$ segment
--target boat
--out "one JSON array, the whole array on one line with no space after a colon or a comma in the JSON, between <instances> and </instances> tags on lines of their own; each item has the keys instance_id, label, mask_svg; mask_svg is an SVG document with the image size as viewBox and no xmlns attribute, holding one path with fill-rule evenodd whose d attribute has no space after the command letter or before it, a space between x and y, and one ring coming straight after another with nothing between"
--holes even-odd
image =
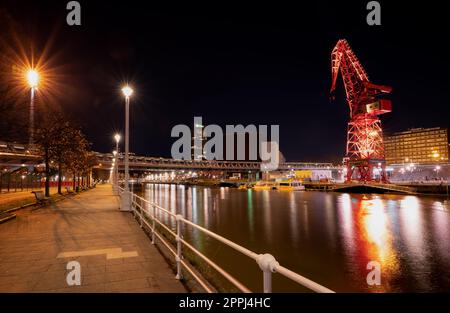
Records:
<instances>
[{"instance_id":1,"label":"boat","mask_svg":"<svg viewBox=\"0 0 450 313\"><path fill-rule=\"evenodd\" d=\"M252 188L253 187L249 184L243 184L239 185L238 189L243 190L247 190Z\"/></svg>"},{"instance_id":2,"label":"boat","mask_svg":"<svg viewBox=\"0 0 450 313\"><path fill-rule=\"evenodd\" d=\"M271 190L276 189L276 186L274 182L260 181L253 186L254 191L255 190Z\"/></svg>"},{"instance_id":3,"label":"boat","mask_svg":"<svg viewBox=\"0 0 450 313\"><path fill-rule=\"evenodd\" d=\"M280 191L294 191L305 190L305 186L299 181L293 180L283 180L278 182L277 181L276 189Z\"/></svg>"}]
</instances>

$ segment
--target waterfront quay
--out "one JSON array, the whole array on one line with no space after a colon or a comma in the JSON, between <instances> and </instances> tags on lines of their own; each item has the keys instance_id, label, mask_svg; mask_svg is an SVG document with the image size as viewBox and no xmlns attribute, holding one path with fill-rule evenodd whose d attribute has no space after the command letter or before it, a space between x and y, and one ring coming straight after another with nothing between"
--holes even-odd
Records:
<instances>
[{"instance_id":1,"label":"waterfront quay","mask_svg":"<svg viewBox=\"0 0 450 313\"><path fill-rule=\"evenodd\" d=\"M309 191L283 191L168 184L146 184L142 190L135 189L135 193L150 203L156 203L172 214L182 216L186 219L257 253L270 253L282 264L293 271L337 292L436 292L448 290L450 286L450 246L447 239L450 232L450 205L448 196L399 193L365 193ZM262 272L252 261L200 231L187 227L183 229L183 238L222 268L245 284L251 291L261 291ZM306 292L307 290L277 274L273 274L273 290L277 292ZM381 265L381 285L371 285L367 283L368 265L373 260ZM175 228L175 221L168 218L166 213L160 216ZM213 272L212 279L220 286L219 275Z\"/></svg>"},{"instance_id":2,"label":"waterfront quay","mask_svg":"<svg viewBox=\"0 0 450 313\"><path fill-rule=\"evenodd\" d=\"M119 202L110 185L99 185L95 188L46 206L37 206L17 211L15 219L0 225L0 292L187 292L186 288L175 276L171 267L135 221L130 213L119 211ZM79 262L81 277L80 285L68 285L67 278L71 271L67 265L73 261Z\"/></svg>"},{"instance_id":3,"label":"waterfront quay","mask_svg":"<svg viewBox=\"0 0 450 313\"><path fill-rule=\"evenodd\" d=\"M450 225L448 197L404 194L392 194L304 191L287 192L176 184L145 184L143 189L134 189L133 212L119 211L120 204L110 185L101 184L94 188L46 206L37 206L16 211L17 218L0 225L0 260L0 292L148 292L237 291L226 278L233 277L244 290L262 291L262 272L256 261L239 253L243 251L258 260L259 256L269 252L281 265L273 275L273 289L277 292L305 292L309 290L280 274L287 268L311 281L339 292L371 292L440 291L447 290L450 285L450 249L447 241ZM180 229L184 241L182 250L183 280L176 280L177 269L174 257L177 253L177 243L170 233L177 232L178 215L188 221ZM367 264L370 260L382 264L382 285L370 286L366 284ZM66 279L70 271L66 268L70 261L79 261L81 268L81 286L68 286ZM187 271L194 268L193 272L209 289L193 289L185 286L192 278ZM152 238L152 215L166 226L159 229L161 237ZM191 254L187 244L209 259L210 263ZM167 253L162 240L168 243L174 254ZM225 237L242 250L231 249ZM141 212L150 212L149 218L141 218ZM159 213L152 212L152 207L158 208Z\"/></svg>"}]
</instances>

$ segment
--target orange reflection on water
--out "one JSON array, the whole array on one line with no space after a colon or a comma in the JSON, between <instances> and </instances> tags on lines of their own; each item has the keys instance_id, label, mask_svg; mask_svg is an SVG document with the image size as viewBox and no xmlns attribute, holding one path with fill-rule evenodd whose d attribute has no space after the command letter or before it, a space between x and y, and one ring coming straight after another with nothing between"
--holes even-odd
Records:
<instances>
[{"instance_id":1,"label":"orange reflection on water","mask_svg":"<svg viewBox=\"0 0 450 313\"><path fill-rule=\"evenodd\" d=\"M390 222L386 213L384 204L381 199L375 198L370 200L366 199L361 200L359 209L358 220L358 228L361 232L360 234L362 242L360 242L360 248L365 256L367 261L376 261L380 263L381 267L381 286L376 287L379 291L390 291L389 282L394 273L398 272L399 266L396 252L393 246L392 232L390 226Z\"/></svg>"}]
</instances>

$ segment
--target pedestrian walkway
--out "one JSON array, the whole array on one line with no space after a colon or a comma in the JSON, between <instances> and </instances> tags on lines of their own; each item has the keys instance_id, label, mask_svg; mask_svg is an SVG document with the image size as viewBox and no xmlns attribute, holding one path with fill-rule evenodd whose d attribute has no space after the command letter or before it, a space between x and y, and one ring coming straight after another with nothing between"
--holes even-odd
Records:
<instances>
[{"instance_id":1,"label":"pedestrian walkway","mask_svg":"<svg viewBox=\"0 0 450 313\"><path fill-rule=\"evenodd\" d=\"M0 292L187 292L182 283L175 279L175 274L155 247L133 218L132 214L118 210L119 203L117 197L112 195L111 185L99 185L95 188L46 207L17 211L17 219L0 225ZM79 261L81 272L81 286L69 286L66 279L71 270L65 269L70 261Z\"/></svg>"}]
</instances>

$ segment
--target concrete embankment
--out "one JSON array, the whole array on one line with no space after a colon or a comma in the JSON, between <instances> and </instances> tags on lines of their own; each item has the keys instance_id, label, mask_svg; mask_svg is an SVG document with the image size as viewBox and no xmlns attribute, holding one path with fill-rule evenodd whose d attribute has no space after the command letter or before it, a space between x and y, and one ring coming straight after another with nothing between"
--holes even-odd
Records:
<instances>
[{"instance_id":1,"label":"concrete embankment","mask_svg":"<svg viewBox=\"0 0 450 313\"><path fill-rule=\"evenodd\" d=\"M450 186L447 184L397 184L365 183L343 183L339 184L325 183L305 183L306 190L327 191L345 192L354 193L391 193L414 194L446 195L450 195Z\"/></svg>"}]
</instances>

